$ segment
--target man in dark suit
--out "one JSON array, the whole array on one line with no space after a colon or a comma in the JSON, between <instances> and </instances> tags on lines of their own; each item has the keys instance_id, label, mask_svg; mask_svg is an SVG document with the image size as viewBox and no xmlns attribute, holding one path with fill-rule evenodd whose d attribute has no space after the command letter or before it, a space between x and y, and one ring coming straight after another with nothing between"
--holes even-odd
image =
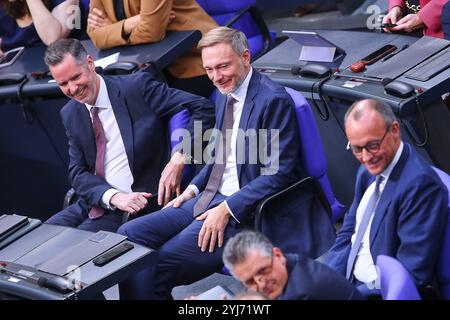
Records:
<instances>
[{"instance_id":1,"label":"man in dark suit","mask_svg":"<svg viewBox=\"0 0 450 320\"><path fill-rule=\"evenodd\" d=\"M157 206L155 202L149 203L150 192L155 192L159 186L159 203L167 202L172 193L180 193L179 186L185 159L180 152L175 152L172 157L169 142L168 122L171 116L187 108L191 114L189 128L193 138L194 121L201 121L205 130L212 124L214 111L210 102L203 98L177 90L168 88L165 84L156 81L147 72L139 72L131 75L110 77L100 76L96 73L93 59L77 39L63 39L53 43L46 49L45 60L56 82L65 95L72 99L61 111L62 119L68 135L70 160L69 173L72 185L79 197L78 201L50 218L46 223L75 227L91 231L103 230L116 231L122 222L123 213L135 214L154 211Z\"/></svg>"},{"instance_id":2,"label":"man in dark suit","mask_svg":"<svg viewBox=\"0 0 450 320\"><path fill-rule=\"evenodd\" d=\"M222 94L216 100L216 126L210 141L214 149L214 156L192 181L186 190L163 210L127 223L117 231L132 240L158 250L158 259L152 267L133 276L121 286L121 298L148 299L171 299L171 289L175 286L194 282L219 270L222 264L221 255L224 243L237 232L245 228L253 228L253 214L258 202L302 178L299 149L299 136L293 101L283 87L251 68L247 39L243 33L229 28L219 27L205 34L198 44L202 54L203 64L209 77ZM290 234L286 237L298 237L298 241L302 241L302 235L279 230ZM317 235L317 243L322 242L321 235Z\"/></svg>"},{"instance_id":3,"label":"man in dark suit","mask_svg":"<svg viewBox=\"0 0 450 320\"><path fill-rule=\"evenodd\" d=\"M228 241L223 251L223 260L225 265L237 279L241 281L248 290L260 292L269 299L290 300L350 300L363 299L357 289L341 275L326 265L302 255L284 253L276 247L261 233L253 231L244 231L237 234Z\"/></svg>"},{"instance_id":4,"label":"man in dark suit","mask_svg":"<svg viewBox=\"0 0 450 320\"><path fill-rule=\"evenodd\" d=\"M374 263L380 254L391 256L400 261L411 274L419 288L424 288L432 283L437 259L447 219L447 210L448 196L445 187L431 168L411 146L401 140L400 127L390 107L378 101L369 99L356 102L350 107L345 116L345 129L351 151L362 164L357 174L354 202L345 218L334 245L330 250L327 257L327 263L350 280L368 297L379 293L379 280Z\"/></svg>"}]
</instances>

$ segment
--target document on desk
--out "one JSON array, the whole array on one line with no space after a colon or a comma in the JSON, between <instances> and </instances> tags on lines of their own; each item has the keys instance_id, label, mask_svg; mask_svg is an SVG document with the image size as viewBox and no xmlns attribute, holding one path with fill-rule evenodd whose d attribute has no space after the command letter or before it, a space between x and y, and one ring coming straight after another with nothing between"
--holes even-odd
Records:
<instances>
[{"instance_id":1,"label":"document on desk","mask_svg":"<svg viewBox=\"0 0 450 320\"><path fill-rule=\"evenodd\" d=\"M364 75L369 77L386 78L390 78L394 79L398 77L427 59L450 45L449 41L442 39L425 36L423 36L409 47L384 62L380 61L371 67Z\"/></svg>"},{"instance_id":2,"label":"document on desk","mask_svg":"<svg viewBox=\"0 0 450 320\"><path fill-rule=\"evenodd\" d=\"M111 64L117 62L120 54L118 51L117 53L107 56L107 57L96 60L94 63L96 67L100 67L105 68Z\"/></svg>"},{"instance_id":3,"label":"document on desk","mask_svg":"<svg viewBox=\"0 0 450 320\"><path fill-rule=\"evenodd\" d=\"M74 246L68 248L53 258L42 264L38 270L61 276L65 275L79 267L118 244L126 239L126 237L115 233L103 231L99 231L87 239Z\"/></svg>"}]
</instances>

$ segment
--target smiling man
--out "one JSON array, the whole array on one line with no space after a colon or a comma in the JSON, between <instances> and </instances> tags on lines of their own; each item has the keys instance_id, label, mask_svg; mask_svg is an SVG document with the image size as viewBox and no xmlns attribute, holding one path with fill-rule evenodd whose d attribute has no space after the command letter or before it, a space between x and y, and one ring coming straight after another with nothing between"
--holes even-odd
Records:
<instances>
[{"instance_id":1,"label":"smiling man","mask_svg":"<svg viewBox=\"0 0 450 320\"><path fill-rule=\"evenodd\" d=\"M248 290L261 293L270 299L289 300L353 300L362 298L357 289L341 275L325 265L302 255L283 253L278 247L274 247L270 241L261 233L253 231L243 231L231 238L225 247L223 255L223 261L234 277L241 281Z\"/></svg>"},{"instance_id":2,"label":"smiling man","mask_svg":"<svg viewBox=\"0 0 450 320\"><path fill-rule=\"evenodd\" d=\"M254 211L261 200L285 188L302 177L300 160L299 135L293 101L282 86L251 68L247 38L242 32L224 27L218 27L205 34L198 44L202 54L202 61L209 78L221 92L216 101L216 132L223 133L210 141L215 147L214 161L207 164L192 181L190 186L164 209L129 222L117 230L131 240L158 250L158 257L154 265L132 277L121 285L121 298L148 299L170 299L172 287L195 282L221 269L222 263L221 256L225 242L236 233L254 226ZM319 212L315 215L295 215L296 224L288 223L287 214L281 215L286 207L275 210L276 225L283 234L283 241L302 242L313 242L317 247L316 251L324 247L329 248L334 238L330 240L328 228L332 228L328 217ZM259 140L258 146L266 146L277 139L279 148L263 161L252 162L251 155L258 151L257 146L252 144L248 136L241 143L237 142L238 129L245 132L250 129L259 132L264 131L272 133L270 139ZM315 240L306 240L305 234L294 230L298 225L309 226L315 223L325 232L312 235ZM273 162L279 163L278 170L264 170L272 167ZM302 195L298 195L290 205L295 206ZM304 221L310 217L315 221ZM314 256L321 253L309 252Z\"/></svg>"},{"instance_id":3,"label":"smiling man","mask_svg":"<svg viewBox=\"0 0 450 320\"><path fill-rule=\"evenodd\" d=\"M396 120L391 108L375 100L368 99L353 103L345 115L345 130L349 143L349 148L362 164L357 174L354 200L335 242L327 257L328 264L351 280L366 297L379 294L379 280L374 263L379 254L391 256L399 260L411 274L420 290L425 291L433 282L435 266L447 219L447 211L448 195L445 187L432 169L411 146L401 140L400 125Z\"/></svg>"},{"instance_id":4,"label":"smiling man","mask_svg":"<svg viewBox=\"0 0 450 320\"><path fill-rule=\"evenodd\" d=\"M159 202L168 202L172 193L180 194L180 183L184 162L182 153L176 152L170 157L168 122L171 116L185 109L189 110L191 117L188 129L193 140L194 121L203 121L205 131L212 124L214 108L208 100L179 90L169 88L163 83L157 82L148 72L139 72L124 76L101 76L96 73L93 58L86 51L81 42L75 39L61 39L51 44L46 50L45 61L59 87L65 95L71 99L61 110L61 116L68 135L70 160L69 173L71 184L79 198L76 202L50 218L46 223L74 227L91 231L105 230L114 232L121 224L124 213L134 214L151 212L161 208L154 202L149 202L150 192L159 191Z\"/></svg>"}]
</instances>

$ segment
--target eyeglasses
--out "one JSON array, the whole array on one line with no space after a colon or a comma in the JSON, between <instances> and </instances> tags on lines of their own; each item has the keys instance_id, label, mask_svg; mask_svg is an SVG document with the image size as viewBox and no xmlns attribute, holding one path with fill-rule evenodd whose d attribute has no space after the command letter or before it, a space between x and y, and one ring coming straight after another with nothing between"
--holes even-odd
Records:
<instances>
[{"instance_id":1,"label":"eyeglasses","mask_svg":"<svg viewBox=\"0 0 450 320\"><path fill-rule=\"evenodd\" d=\"M373 155L379 151L383 142L383 141L387 134L390 130L391 127L388 127L383 136L380 140L376 140L368 142L365 146L355 146L350 144L350 142L348 143L347 148L347 149L351 149L354 155L358 157L362 155L364 149L365 149L370 153Z\"/></svg>"},{"instance_id":2,"label":"eyeglasses","mask_svg":"<svg viewBox=\"0 0 450 320\"><path fill-rule=\"evenodd\" d=\"M244 282L245 285L250 288L254 288L257 284L267 280L267 276L272 272L274 259L273 254L271 256L271 260L270 265L265 266L259 269L253 276L246 280Z\"/></svg>"}]
</instances>

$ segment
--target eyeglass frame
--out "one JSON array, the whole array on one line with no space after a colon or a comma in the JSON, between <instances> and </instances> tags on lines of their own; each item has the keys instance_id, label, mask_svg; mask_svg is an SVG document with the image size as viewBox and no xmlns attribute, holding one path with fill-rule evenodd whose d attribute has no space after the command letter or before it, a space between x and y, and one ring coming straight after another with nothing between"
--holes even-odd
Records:
<instances>
[{"instance_id":1,"label":"eyeglass frame","mask_svg":"<svg viewBox=\"0 0 450 320\"><path fill-rule=\"evenodd\" d=\"M254 287L256 284L257 286L258 281L255 280L255 278L262 279L264 279L265 282L267 277L273 270L274 260L274 255L272 252L271 257L271 261L270 265L262 268L263 269L258 270L258 272L248 279L243 282L247 287ZM250 283L248 282L251 281Z\"/></svg>"},{"instance_id":2,"label":"eyeglass frame","mask_svg":"<svg viewBox=\"0 0 450 320\"><path fill-rule=\"evenodd\" d=\"M350 142L351 141L348 141L346 149L351 150L353 154L357 157L361 157L364 149L369 153L373 155L380 151L381 147L382 144L387 134L391 129L393 125L389 125L391 126L388 126L384 134L381 139L369 141L365 146L352 146ZM361 152L356 152L353 148L360 148ZM370 148L371 146L375 146L376 150L372 150L371 152Z\"/></svg>"}]
</instances>

